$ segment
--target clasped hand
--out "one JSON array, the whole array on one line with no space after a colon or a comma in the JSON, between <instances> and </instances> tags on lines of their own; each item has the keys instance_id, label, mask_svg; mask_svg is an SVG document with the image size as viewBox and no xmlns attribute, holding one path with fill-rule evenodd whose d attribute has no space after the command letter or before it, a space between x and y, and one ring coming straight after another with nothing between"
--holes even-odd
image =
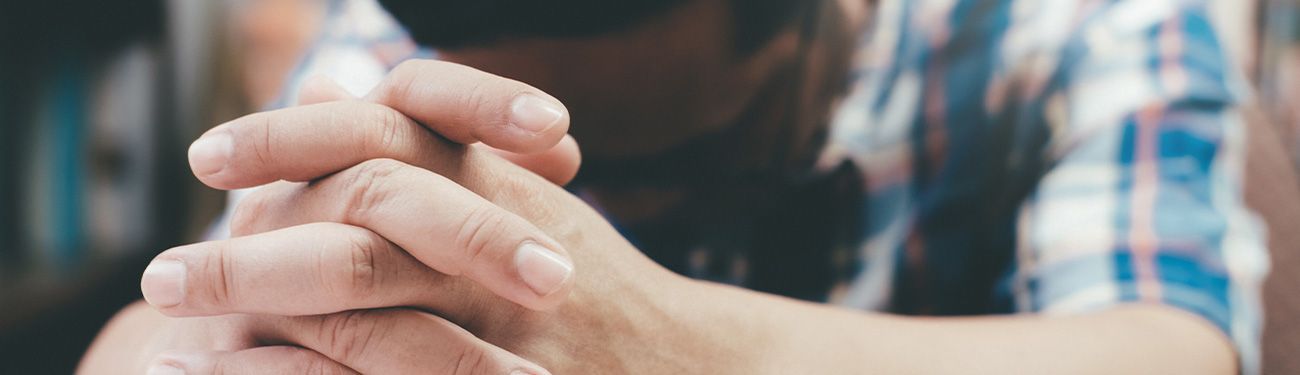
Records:
<instances>
[{"instance_id":1,"label":"clasped hand","mask_svg":"<svg viewBox=\"0 0 1300 375\"><path fill-rule=\"evenodd\" d=\"M250 115L213 128L191 146L190 165L202 183L221 190L263 186L239 202L231 220L232 238L177 247L159 254L145 273L140 286L151 308L169 317L142 346L138 367L188 373L415 373L492 374L613 371L649 357L631 346L622 352L610 344L654 329L660 310L644 307L679 279L641 255L592 209L559 186L574 176L578 163L577 145L567 135L569 116L559 101L530 86L451 63L413 60L398 67L369 95L357 99L319 78L303 88L303 105ZM132 315L155 313L138 306L119 317L114 325L131 327ZM130 335L110 326L91 353L111 344L113 335Z\"/></svg>"}]
</instances>

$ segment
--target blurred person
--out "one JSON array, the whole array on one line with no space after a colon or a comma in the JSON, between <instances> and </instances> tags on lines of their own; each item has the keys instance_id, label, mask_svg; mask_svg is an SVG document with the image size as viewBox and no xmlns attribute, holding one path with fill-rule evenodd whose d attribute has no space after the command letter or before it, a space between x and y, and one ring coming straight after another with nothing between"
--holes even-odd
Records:
<instances>
[{"instance_id":1,"label":"blurred person","mask_svg":"<svg viewBox=\"0 0 1300 375\"><path fill-rule=\"evenodd\" d=\"M249 101L257 108L262 108L273 101L285 84L285 80L302 58L322 26L327 3L323 0L242 0L232 2L232 29L237 46L236 53L240 54L243 76L243 86Z\"/></svg>"},{"instance_id":2,"label":"blurred person","mask_svg":"<svg viewBox=\"0 0 1300 375\"><path fill-rule=\"evenodd\" d=\"M280 107L219 125L190 146L190 164L201 182L218 189L261 188L232 195L228 237L168 250L155 259L141 281L147 303L130 306L105 328L80 367L83 372L222 373L338 372L385 373L1225 373L1257 370L1260 280L1268 268L1260 226L1242 203L1243 133L1241 78L1216 40L1201 1L885 0L881 1L705 0L603 2L558 0L512 4L443 0L383 0L404 31L369 1L335 2L323 36L282 93Z\"/></svg>"}]
</instances>

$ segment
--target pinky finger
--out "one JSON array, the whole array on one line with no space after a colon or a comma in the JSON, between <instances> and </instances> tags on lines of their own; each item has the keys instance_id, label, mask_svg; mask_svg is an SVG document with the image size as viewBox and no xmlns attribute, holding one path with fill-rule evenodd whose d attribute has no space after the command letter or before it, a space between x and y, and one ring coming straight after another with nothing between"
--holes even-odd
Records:
<instances>
[{"instance_id":1,"label":"pinky finger","mask_svg":"<svg viewBox=\"0 0 1300 375\"><path fill-rule=\"evenodd\" d=\"M557 145L546 151L532 154L520 154L493 148L482 143L473 144L506 159L517 165L537 174L551 182L557 185L564 186L571 182L576 175L581 163L581 154L576 140L571 135L565 135Z\"/></svg>"},{"instance_id":2,"label":"pinky finger","mask_svg":"<svg viewBox=\"0 0 1300 375\"><path fill-rule=\"evenodd\" d=\"M292 346L268 346L236 351L173 351L159 355L152 363L147 372L148 375L168 375L245 374L253 375L264 374L295 374L328 375L360 374L314 351Z\"/></svg>"}]
</instances>

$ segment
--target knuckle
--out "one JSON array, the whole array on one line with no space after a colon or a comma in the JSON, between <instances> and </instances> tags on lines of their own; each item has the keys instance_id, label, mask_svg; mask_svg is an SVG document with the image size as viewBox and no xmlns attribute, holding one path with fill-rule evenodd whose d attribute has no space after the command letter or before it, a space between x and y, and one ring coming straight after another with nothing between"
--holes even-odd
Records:
<instances>
[{"instance_id":1,"label":"knuckle","mask_svg":"<svg viewBox=\"0 0 1300 375\"><path fill-rule=\"evenodd\" d=\"M223 243L206 253L203 272L210 278L206 284L207 292L202 294L207 296L210 303L216 306L233 306L238 304L240 285L236 276L238 272L236 265L227 250L226 245Z\"/></svg>"},{"instance_id":2,"label":"knuckle","mask_svg":"<svg viewBox=\"0 0 1300 375\"><path fill-rule=\"evenodd\" d=\"M336 295L345 300L362 300L370 296L376 291L378 283L378 273L375 268L377 263L376 256L380 246L386 246L386 241L372 232L356 229L354 233L347 235L348 251L338 252L342 256L336 256L335 264L326 264L321 268L328 274L322 277L326 280L333 280L333 288Z\"/></svg>"},{"instance_id":3,"label":"knuckle","mask_svg":"<svg viewBox=\"0 0 1300 375\"><path fill-rule=\"evenodd\" d=\"M211 373L213 375L219 375L236 374L238 373L237 369L232 368L238 365L227 356L221 356L212 364Z\"/></svg>"},{"instance_id":4,"label":"knuckle","mask_svg":"<svg viewBox=\"0 0 1300 375\"><path fill-rule=\"evenodd\" d=\"M300 364L300 368L295 371L296 373L308 375L324 375L328 374L328 370L326 366L318 361L312 360Z\"/></svg>"},{"instance_id":5,"label":"knuckle","mask_svg":"<svg viewBox=\"0 0 1300 375\"><path fill-rule=\"evenodd\" d=\"M263 112L251 114L246 116L239 122L243 124L241 132L234 132L236 137L241 133L248 137L252 137L251 141L253 154L258 165L273 165L274 157L274 136L273 132L274 122L274 117L277 112Z\"/></svg>"},{"instance_id":6,"label":"knuckle","mask_svg":"<svg viewBox=\"0 0 1300 375\"><path fill-rule=\"evenodd\" d=\"M471 189L487 200L509 209L524 208L522 215L534 222L540 216L555 212L565 212L559 209L554 199L538 199L538 197L551 195L546 189L551 184L536 175L529 173L492 173L488 175L480 175L480 180L492 181L490 183L476 184Z\"/></svg>"},{"instance_id":7,"label":"knuckle","mask_svg":"<svg viewBox=\"0 0 1300 375\"><path fill-rule=\"evenodd\" d=\"M342 216L353 221L364 221L368 214L386 201L391 193L387 181L405 165L401 163L390 159L373 159L358 165L351 170L347 185L350 190L348 202L345 206L347 210Z\"/></svg>"},{"instance_id":8,"label":"knuckle","mask_svg":"<svg viewBox=\"0 0 1300 375\"><path fill-rule=\"evenodd\" d=\"M371 311L362 310L345 312L324 316L319 333L321 341L330 353L330 357L338 359L344 363L355 363L366 355L366 351L370 348L375 338L383 334L381 327L377 322L379 315Z\"/></svg>"},{"instance_id":9,"label":"knuckle","mask_svg":"<svg viewBox=\"0 0 1300 375\"><path fill-rule=\"evenodd\" d=\"M464 270L470 265L475 264L486 253L489 246L504 233L507 218L504 213L485 205L474 205L463 218L455 237L455 244L465 253L459 260L461 266L455 269Z\"/></svg>"},{"instance_id":10,"label":"knuckle","mask_svg":"<svg viewBox=\"0 0 1300 375\"><path fill-rule=\"evenodd\" d=\"M304 369L300 373L310 375L342 375L347 373L335 366L328 365L322 361L315 360L306 364Z\"/></svg>"},{"instance_id":11,"label":"knuckle","mask_svg":"<svg viewBox=\"0 0 1300 375\"><path fill-rule=\"evenodd\" d=\"M236 237L255 233L258 227L259 219L269 212L272 204L272 202L265 193L255 192L243 198L239 201L231 215L230 222L230 226L231 236Z\"/></svg>"},{"instance_id":12,"label":"knuckle","mask_svg":"<svg viewBox=\"0 0 1300 375\"><path fill-rule=\"evenodd\" d=\"M326 374L326 367L319 361L305 354L298 351L292 354L295 365L293 371L295 373L307 375L321 375Z\"/></svg>"},{"instance_id":13,"label":"knuckle","mask_svg":"<svg viewBox=\"0 0 1300 375\"><path fill-rule=\"evenodd\" d=\"M455 358L454 367L447 373L458 375L484 375L493 373L489 355L486 350L476 345L463 345L456 354Z\"/></svg>"},{"instance_id":14,"label":"knuckle","mask_svg":"<svg viewBox=\"0 0 1300 375\"><path fill-rule=\"evenodd\" d=\"M293 215L279 208L290 203L310 185L304 183L281 181L259 187L239 200L230 216L230 233L232 237L236 237L258 233L277 228L287 220L292 221Z\"/></svg>"},{"instance_id":15,"label":"knuckle","mask_svg":"<svg viewBox=\"0 0 1300 375\"><path fill-rule=\"evenodd\" d=\"M414 89L421 71L430 63L419 60L407 60L399 64L391 70L388 76L381 84L379 91L381 95L390 98L405 98L410 96Z\"/></svg>"},{"instance_id":16,"label":"knuckle","mask_svg":"<svg viewBox=\"0 0 1300 375\"><path fill-rule=\"evenodd\" d=\"M468 82L469 86L461 98L461 102L459 107L463 109L465 114L473 114L476 116L491 115L478 120L492 120L491 125L504 125L508 118L508 111L498 110L498 106L491 105L491 103L501 102L501 98L496 97L493 83L488 79L473 79Z\"/></svg>"},{"instance_id":17,"label":"knuckle","mask_svg":"<svg viewBox=\"0 0 1300 375\"><path fill-rule=\"evenodd\" d=\"M414 60L406 60L400 63L391 70L390 77L399 78L399 80L403 80L403 78L412 78L412 75L419 71L427 64L425 61L413 59Z\"/></svg>"},{"instance_id":18,"label":"knuckle","mask_svg":"<svg viewBox=\"0 0 1300 375\"><path fill-rule=\"evenodd\" d=\"M383 155L388 154L397 146L400 139L404 136L404 132L410 125L404 115L390 107L374 105L367 105L367 122L358 127L366 133L362 135L362 147L367 155Z\"/></svg>"},{"instance_id":19,"label":"knuckle","mask_svg":"<svg viewBox=\"0 0 1300 375\"><path fill-rule=\"evenodd\" d=\"M501 197L510 197L516 199L523 199L530 202L536 200L532 198L543 192L537 187L543 185L534 180L530 179L531 175L514 173L516 174L501 174L499 183L495 184L496 189L495 194Z\"/></svg>"},{"instance_id":20,"label":"knuckle","mask_svg":"<svg viewBox=\"0 0 1300 375\"><path fill-rule=\"evenodd\" d=\"M294 360L297 364L297 369L293 370L294 373L309 375L340 375L345 373L338 366L334 366L318 357L313 355L304 349L296 349L293 354L296 358Z\"/></svg>"}]
</instances>

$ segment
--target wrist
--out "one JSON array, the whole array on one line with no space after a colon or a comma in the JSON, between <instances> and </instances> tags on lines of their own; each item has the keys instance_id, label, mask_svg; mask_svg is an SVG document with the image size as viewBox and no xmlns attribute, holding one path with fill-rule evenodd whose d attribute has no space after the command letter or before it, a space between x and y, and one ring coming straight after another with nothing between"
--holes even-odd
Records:
<instances>
[{"instance_id":1,"label":"wrist","mask_svg":"<svg viewBox=\"0 0 1300 375\"><path fill-rule=\"evenodd\" d=\"M688 373L737 374L769 373L774 369L772 360L782 338L780 327L772 321L767 296L723 284L696 280L675 275L673 279L662 284L659 305L662 312L663 322L657 349L672 354Z\"/></svg>"},{"instance_id":2,"label":"wrist","mask_svg":"<svg viewBox=\"0 0 1300 375\"><path fill-rule=\"evenodd\" d=\"M763 367L754 360L762 358L753 354L754 344L765 332L752 329L751 319L738 319L726 310L735 296L725 292L729 287L689 279L662 268L647 259L640 265L625 260L608 269L600 270L604 277L577 289L568 301L551 314L565 323L548 325L552 337L560 340L544 340L550 343L571 343L562 347L543 348L542 352L563 352L563 358L542 359L542 365L555 373L588 373L592 372L709 374L750 373Z\"/></svg>"},{"instance_id":3,"label":"wrist","mask_svg":"<svg viewBox=\"0 0 1300 375\"><path fill-rule=\"evenodd\" d=\"M680 341L668 345L689 352L696 364L693 369L699 373L731 373L760 374L861 372L872 350L879 350L879 333L890 332L890 317L822 304L817 304L710 282L683 279L674 289L680 289L669 315L678 318L674 333L680 335ZM700 372L703 363L712 366Z\"/></svg>"}]
</instances>

